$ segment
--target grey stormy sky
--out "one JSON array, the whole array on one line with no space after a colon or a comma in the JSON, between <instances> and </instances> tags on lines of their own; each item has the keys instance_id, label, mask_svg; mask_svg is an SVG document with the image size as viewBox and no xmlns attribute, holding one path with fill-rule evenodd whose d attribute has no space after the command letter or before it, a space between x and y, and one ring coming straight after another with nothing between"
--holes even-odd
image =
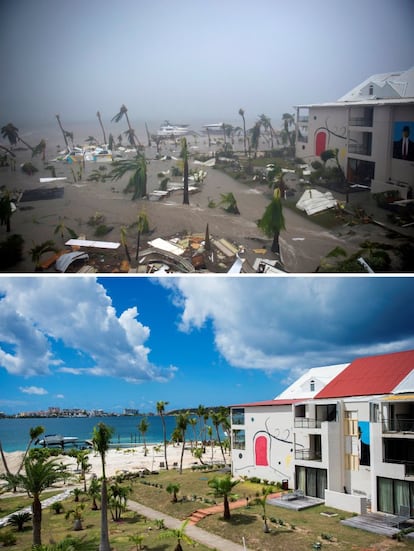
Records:
<instances>
[{"instance_id":1,"label":"grey stormy sky","mask_svg":"<svg viewBox=\"0 0 414 551\"><path fill-rule=\"evenodd\" d=\"M121 104L127 105L131 119L169 119L175 122L186 122L195 118L210 122L238 120L238 110L242 106L250 123L263 112L278 126L283 112L292 112L295 104L335 100L371 74L410 68L414 63L414 2L410 0L290 0L125 0L118 2L102 0L0 0L0 22L1 72L0 101L1 125L53 120L56 112L66 120L93 120L98 109L107 121L118 111Z\"/></svg>"}]
</instances>

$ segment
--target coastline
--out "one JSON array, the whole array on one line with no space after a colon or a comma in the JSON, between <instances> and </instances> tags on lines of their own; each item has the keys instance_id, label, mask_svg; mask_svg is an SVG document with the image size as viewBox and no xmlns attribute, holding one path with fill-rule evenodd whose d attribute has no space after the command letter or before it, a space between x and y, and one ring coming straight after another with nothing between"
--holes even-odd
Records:
<instances>
[{"instance_id":1,"label":"coastline","mask_svg":"<svg viewBox=\"0 0 414 551\"><path fill-rule=\"evenodd\" d=\"M147 444L147 456L144 455L144 445L140 444L136 446L122 449L118 448L112 448L108 450L106 457L106 463L105 465L107 477L111 477L121 473L129 472L134 473L144 469L153 470L158 470L163 467L164 461L164 452L162 444L152 445ZM91 449L88 458L91 467L87 474L88 481L93 476L102 477L102 471L101 458L99 454ZM180 460L182 448L181 445L173 445L167 445L167 458L169 469L175 468L180 465ZM9 470L14 474L19 468L24 451L4 452ZM203 456L203 463L219 462L222 457L220 447L214 446L212 455L211 448L207 447L206 452ZM194 465L201 465L200 461L193 456L189 445L186 445L183 458L183 468L187 469ZM58 455L57 460L67 466L68 471L72 474L79 474L76 468L76 459L65 455ZM3 462L0 457L0 476L6 472ZM228 461L228 454L226 458Z\"/></svg>"}]
</instances>

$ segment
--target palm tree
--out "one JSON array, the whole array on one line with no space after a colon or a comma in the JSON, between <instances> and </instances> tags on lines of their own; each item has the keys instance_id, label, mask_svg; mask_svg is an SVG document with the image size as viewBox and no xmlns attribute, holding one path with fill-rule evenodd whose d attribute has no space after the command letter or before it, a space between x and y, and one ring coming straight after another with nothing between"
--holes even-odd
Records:
<instances>
[{"instance_id":1,"label":"palm tree","mask_svg":"<svg viewBox=\"0 0 414 551\"><path fill-rule=\"evenodd\" d=\"M125 116L126 122L127 120L128 130L125 134L128 135L129 140L131 145L137 148L141 145L137 137L136 137L134 129L131 126L130 121L128 115L128 110L124 104L120 107L120 111L111 119L111 123L113 121L118 122Z\"/></svg>"},{"instance_id":2,"label":"palm tree","mask_svg":"<svg viewBox=\"0 0 414 551\"><path fill-rule=\"evenodd\" d=\"M121 244L123 245L127 259L129 263L131 262L131 258L128 247L127 242L127 228L126 226L122 226L120 230Z\"/></svg>"},{"instance_id":3,"label":"palm tree","mask_svg":"<svg viewBox=\"0 0 414 551\"><path fill-rule=\"evenodd\" d=\"M147 454L146 439L146 434L148 431L149 427L149 423L146 417L143 417L140 422L138 426L138 430L143 439L144 447L144 455L146 458Z\"/></svg>"},{"instance_id":4,"label":"palm tree","mask_svg":"<svg viewBox=\"0 0 414 551\"><path fill-rule=\"evenodd\" d=\"M91 465L89 462L89 450L78 450L76 453L76 459L77 463L80 468L81 472L81 479L83 480L84 484L84 490L85 494L87 492L86 481L86 474L91 467Z\"/></svg>"},{"instance_id":5,"label":"palm tree","mask_svg":"<svg viewBox=\"0 0 414 551\"><path fill-rule=\"evenodd\" d=\"M62 468L62 465L57 463L56 460L46 461L42 458L36 459L28 457L25 461L24 466L25 474L13 475L10 478L7 474L3 476L7 482L9 487L14 487L16 485L26 491L32 500L33 547L40 546L41 542L42 507L41 505L40 496L43 491L50 487L56 482L65 478L66 474Z\"/></svg>"},{"instance_id":6,"label":"palm tree","mask_svg":"<svg viewBox=\"0 0 414 551\"><path fill-rule=\"evenodd\" d=\"M132 159L125 159L114 161L112 164L113 167L108 176L114 181L119 179L129 172L133 172L124 191L125 193L133 191L132 201L144 197L147 193L147 163L144 155L138 154Z\"/></svg>"},{"instance_id":7,"label":"palm tree","mask_svg":"<svg viewBox=\"0 0 414 551\"><path fill-rule=\"evenodd\" d=\"M270 493L272 493L273 489L271 486L265 486L263 487L262 488L262 497L257 497L254 501L261 506L263 510L263 514L262 516L264 524L263 526L263 530L266 534L270 532L267 522L267 516L266 511L267 499Z\"/></svg>"},{"instance_id":8,"label":"palm tree","mask_svg":"<svg viewBox=\"0 0 414 551\"><path fill-rule=\"evenodd\" d=\"M163 532L160 538L164 539L168 537L175 537L177 540L177 544L174 549L174 551L183 551L181 544L182 540L190 545L194 545L195 541L190 538L185 532L186 527L190 519L185 520L179 528L175 529L170 529Z\"/></svg>"},{"instance_id":9,"label":"palm tree","mask_svg":"<svg viewBox=\"0 0 414 551\"><path fill-rule=\"evenodd\" d=\"M261 219L257 223L258 227L269 237L273 237L271 249L273 253L279 254L280 250L279 237L281 230L285 229L285 222L282 209L282 204L280 190L278 187L274 191L272 202L267 207Z\"/></svg>"},{"instance_id":10,"label":"palm tree","mask_svg":"<svg viewBox=\"0 0 414 551\"><path fill-rule=\"evenodd\" d=\"M222 443L220 436L220 430L219 430L223 422L225 421L226 417L223 410L220 409L219 411L212 411L210 415L211 419L216 431L217 438L222 454L224 462L226 464L226 460L224 451Z\"/></svg>"},{"instance_id":11,"label":"palm tree","mask_svg":"<svg viewBox=\"0 0 414 551\"><path fill-rule=\"evenodd\" d=\"M90 482L90 484L88 490L88 494L92 499L92 510L97 510L98 506L96 500L100 498L101 494L100 488L100 484L98 478L94 477Z\"/></svg>"},{"instance_id":12,"label":"palm tree","mask_svg":"<svg viewBox=\"0 0 414 551\"><path fill-rule=\"evenodd\" d=\"M269 132L270 136L271 145L271 149L275 148L274 147L274 143L273 140L275 133L271 123L271 119L264 114L261 114L259 117L260 122L265 131L265 132Z\"/></svg>"},{"instance_id":13,"label":"palm tree","mask_svg":"<svg viewBox=\"0 0 414 551\"><path fill-rule=\"evenodd\" d=\"M121 514L128 508L126 506L129 493L132 491L131 487L121 486L117 481L110 486L108 494L109 494L109 503L111 511L112 520L117 521L121 520Z\"/></svg>"},{"instance_id":14,"label":"palm tree","mask_svg":"<svg viewBox=\"0 0 414 551\"><path fill-rule=\"evenodd\" d=\"M57 249L53 241L54 240L48 240L38 245L34 245L32 249L29 251L31 255L32 260L35 264L35 269L38 270L40 269L40 263L41 257L44 253L48 252L52 252L56 253Z\"/></svg>"},{"instance_id":15,"label":"palm tree","mask_svg":"<svg viewBox=\"0 0 414 551\"><path fill-rule=\"evenodd\" d=\"M229 499L233 495L232 491L235 486L239 483L239 480L232 480L229 474L228 476L222 477L215 477L209 480L208 485L213 489L213 493L215 497L223 497L224 512L223 516L224 520L230 520L231 516L230 514Z\"/></svg>"},{"instance_id":16,"label":"palm tree","mask_svg":"<svg viewBox=\"0 0 414 551\"><path fill-rule=\"evenodd\" d=\"M137 226L137 244L136 251L135 260L138 260L139 255L140 243L141 234L144 233L148 233L149 231L149 224L147 215L144 209L139 213L138 217Z\"/></svg>"},{"instance_id":17,"label":"palm tree","mask_svg":"<svg viewBox=\"0 0 414 551\"><path fill-rule=\"evenodd\" d=\"M23 466L30 448L33 443L44 433L44 427L39 425L39 426L34 427L30 428L29 433L30 438L24 454L20 465L18 469L16 474L18 475L20 472Z\"/></svg>"},{"instance_id":18,"label":"palm tree","mask_svg":"<svg viewBox=\"0 0 414 551\"><path fill-rule=\"evenodd\" d=\"M244 113L245 114L244 110L241 107L238 112L241 117L242 117L243 123L243 132L244 150L244 155L247 156L247 142L246 125Z\"/></svg>"},{"instance_id":19,"label":"palm tree","mask_svg":"<svg viewBox=\"0 0 414 551\"><path fill-rule=\"evenodd\" d=\"M195 417L193 417L188 420L188 424L192 427L193 432L194 440L192 438L190 443L191 451L193 451L193 447L194 442L196 447L197 445L197 429L198 419Z\"/></svg>"},{"instance_id":20,"label":"palm tree","mask_svg":"<svg viewBox=\"0 0 414 551\"><path fill-rule=\"evenodd\" d=\"M62 133L67 150L68 148L69 150L69 145L67 139L67 133L63 128L62 124L61 123L60 116L61 115L57 114L55 115L60 129Z\"/></svg>"},{"instance_id":21,"label":"palm tree","mask_svg":"<svg viewBox=\"0 0 414 551\"><path fill-rule=\"evenodd\" d=\"M169 483L167 487L166 486L166 490L171 496L172 494L172 499L170 500L174 503L177 503L178 501L177 495L180 489L180 484L176 483Z\"/></svg>"},{"instance_id":22,"label":"palm tree","mask_svg":"<svg viewBox=\"0 0 414 551\"><path fill-rule=\"evenodd\" d=\"M23 140L19 134L18 128L11 123L9 123L1 128L1 133L4 138L8 139L9 143L13 146L17 144L17 142L21 142L33 152L33 147Z\"/></svg>"},{"instance_id":23,"label":"palm tree","mask_svg":"<svg viewBox=\"0 0 414 551\"><path fill-rule=\"evenodd\" d=\"M110 551L107 514L108 501L107 492L107 484L105 470L105 457L108 450L111 438L114 432L112 428L101 422L98 425L94 427L92 441L94 449L101 455L102 469L101 503L101 526L99 551Z\"/></svg>"},{"instance_id":24,"label":"palm tree","mask_svg":"<svg viewBox=\"0 0 414 551\"><path fill-rule=\"evenodd\" d=\"M294 116L288 113L284 113L282 116L282 119L284 123L284 130L289 141L290 146L294 146L294 137L293 132L290 132L290 128L294 125L295 121L294 120Z\"/></svg>"},{"instance_id":25,"label":"palm tree","mask_svg":"<svg viewBox=\"0 0 414 551\"><path fill-rule=\"evenodd\" d=\"M177 416L176 421L176 426L177 434L179 434L182 443L182 447L180 459L180 466L179 473L182 474L182 469L184 453L186 440L186 431L188 426L189 418L189 413L188 412L184 413L181 413Z\"/></svg>"},{"instance_id":26,"label":"palm tree","mask_svg":"<svg viewBox=\"0 0 414 551\"><path fill-rule=\"evenodd\" d=\"M107 144L106 135L104 127L102 122L101 115L99 111L97 111L96 115L99 121L100 125L103 135L103 144Z\"/></svg>"},{"instance_id":27,"label":"palm tree","mask_svg":"<svg viewBox=\"0 0 414 551\"><path fill-rule=\"evenodd\" d=\"M254 156L256 159L257 155L257 152L259 145L261 130L261 122L257 121L251 130L251 145L254 151Z\"/></svg>"},{"instance_id":28,"label":"palm tree","mask_svg":"<svg viewBox=\"0 0 414 551\"><path fill-rule=\"evenodd\" d=\"M168 470L167 453L167 444L166 431L165 416L164 418L165 412L165 407L169 402L162 401L158 401L156 405L157 413L160 415L163 429L164 454L165 466L166 470Z\"/></svg>"},{"instance_id":29,"label":"palm tree","mask_svg":"<svg viewBox=\"0 0 414 551\"><path fill-rule=\"evenodd\" d=\"M189 199L188 180L189 174L188 159L189 155L188 154L188 150L187 141L184 136L181 140L181 151L180 156L183 160L183 182L184 186L183 193L183 204L189 205Z\"/></svg>"}]
</instances>

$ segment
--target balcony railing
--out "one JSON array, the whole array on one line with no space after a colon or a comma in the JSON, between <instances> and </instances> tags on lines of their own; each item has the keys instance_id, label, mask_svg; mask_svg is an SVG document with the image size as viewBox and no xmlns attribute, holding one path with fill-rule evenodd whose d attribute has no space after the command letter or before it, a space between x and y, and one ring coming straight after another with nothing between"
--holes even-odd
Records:
<instances>
[{"instance_id":1,"label":"balcony railing","mask_svg":"<svg viewBox=\"0 0 414 551\"><path fill-rule=\"evenodd\" d=\"M349 119L349 126L357 126L372 127L372 123L373 123L372 117L353 117Z\"/></svg>"},{"instance_id":2,"label":"balcony railing","mask_svg":"<svg viewBox=\"0 0 414 551\"><path fill-rule=\"evenodd\" d=\"M389 458L385 457L384 460L385 463L397 464L404 465L405 469L405 475L406 477L410 477L414 476L414 461L410 461L405 459L397 459Z\"/></svg>"},{"instance_id":3,"label":"balcony railing","mask_svg":"<svg viewBox=\"0 0 414 551\"><path fill-rule=\"evenodd\" d=\"M317 419L313 419L300 417L298 417L294 419L294 427L297 428L321 428L321 421Z\"/></svg>"},{"instance_id":4,"label":"balcony railing","mask_svg":"<svg viewBox=\"0 0 414 551\"><path fill-rule=\"evenodd\" d=\"M295 450L295 460L310 461L322 461L322 455L320 451L317 451L313 449L297 449L299 450Z\"/></svg>"},{"instance_id":5,"label":"balcony railing","mask_svg":"<svg viewBox=\"0 0 414 551\"><path fill-rule=\"evenodd\" d=\"M351 153L369 156L371 155L371 149L368 145L351 143L348 146L348 152Z\"/></svg>"},{"instance_id":6,"label":"balcony railing","mask_svg":"<svg viewBox=\"0 0 414 551\"><path fill-rule=\"evenodd\" d=\"M390 432L405 432L414 433L414 419L408 418L402 415L400 417L397 413L397 417L382 421L382 429L383 433Z\"/></svg>"}]
</instances>

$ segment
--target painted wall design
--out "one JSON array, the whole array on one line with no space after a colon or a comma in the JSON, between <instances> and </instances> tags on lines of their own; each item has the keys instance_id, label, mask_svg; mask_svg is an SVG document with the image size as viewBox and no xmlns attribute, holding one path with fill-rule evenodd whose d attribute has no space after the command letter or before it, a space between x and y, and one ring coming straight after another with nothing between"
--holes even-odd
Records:
<instances>
[{"instance_id":1,"label":"painted wall design","mask_svg":"<svg viewBox=\"0 0 414 551\"><path fill-rule=\"evenodd\" d=\"M359 445L359 459L360 465L370 466L370 423L366 421L358 421Z\"/></svg>"},{"instance_id":2,"label":"painted wall design","mask_svg":"<svg viewBox=\"0 0 414 551\"><path fill-rule=\"evenodd\" d=\"M393 158L410 161L414 161L414 121L400 121L394 122L393 133L393 150L392 154Z\"/></svg>"}]
</instances>

